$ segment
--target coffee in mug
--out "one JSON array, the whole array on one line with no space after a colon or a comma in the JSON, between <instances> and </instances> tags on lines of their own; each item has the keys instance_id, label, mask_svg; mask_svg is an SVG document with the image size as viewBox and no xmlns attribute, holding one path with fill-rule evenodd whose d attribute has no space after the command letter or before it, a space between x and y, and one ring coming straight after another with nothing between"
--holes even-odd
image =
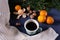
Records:
<instances>
[{"instance_id":1,"label":"coffee in mug","mask_svg":"<svg viewBox=\"0 0 60 40\"><path fill-rule=\"evenodd\" d=\"M34 22L30 22L26 24L26 27L27 29L32 31L36 29L37 27L37 26Z\"/></svg>"},{"instance_id":2,"label":"coffee in mug","mask_svg":"<svg viewBox=\"0 0 60 40\"><path fill-rule=\"evenodd\" d=\"M36 33L36 32L39 28L39 24L36 20L32 19L28 19L24 24L24 27L27 33L27 34L32 35Z\"/></svg>"}]
</instances>

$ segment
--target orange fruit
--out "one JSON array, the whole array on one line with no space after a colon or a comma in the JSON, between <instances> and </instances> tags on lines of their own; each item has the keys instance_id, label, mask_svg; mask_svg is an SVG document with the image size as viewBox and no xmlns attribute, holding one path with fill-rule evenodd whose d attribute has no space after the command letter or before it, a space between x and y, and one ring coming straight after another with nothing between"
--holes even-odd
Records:
<instances>
[{"instance_id":1,"label":"orange fruit","mask_svg":"<svg viewBox=\"0 0 60 40\"><path fill-rule=\"evenodd\" d=\"M16 5L15 8L16 12L17 11L22 8L21 7L20 5Z\"/></svg>"},{"instance_id":2,"label":"orange fruit","mask_svg":"<svg viewBox=\"0 0 60 40\"><path fill-rule=\"evenodd\" d=\"M53 17L49 16L48 16L46 21L48 25L49 24L53 24L54 22L54 21Z\"/></svg>"},{"instance_id":3,"label":"orange fruit","mask_svg":"<svg viewBox=\"0 0 60 40\"><path fill-rule=\"evenodd\" d=\"M42 23L46 21L46 16L38 16L38 21Z\"/></svg>"},{"instance_id":4,"label":"orange fruit","mask_svg":"<svg viewBox=\"0 0 60 40\"><path fill-rule=\"evenodd\" d=\"M40 10L40 15L43 16L47 16L47 11L45 10Z\"/></svg>"}]
</instances>

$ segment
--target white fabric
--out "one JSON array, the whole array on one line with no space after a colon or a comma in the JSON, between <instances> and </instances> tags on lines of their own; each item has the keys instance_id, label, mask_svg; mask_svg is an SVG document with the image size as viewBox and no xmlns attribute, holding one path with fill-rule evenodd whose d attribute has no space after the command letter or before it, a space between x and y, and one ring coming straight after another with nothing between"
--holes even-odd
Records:
<instances>
[{"instance_id":1,"label":"white fabric","mask_svg":"<svg viewBox=\"0 0 60 40\"><path fill-rule=\"evenodd\" d=\"M0 40L23 40L27 35L18 31L17 29L11 26L10 27L6 27L5 25L0 24ZM26 35L26 36L25 37L25 35Z\"/></svg>"},{"instance_id":2,"label":"white fabric","mask_svg":"<svg viewBox=\"0 0 60 40\"><path fill-rule=\"evenodd\" d=\"M38 34L33 36L30 36L23 40L55 40L58 35L52 28L49 28L49 29Z\"/></svg>"},{"instance_id":3,"label":"white fabric","mask_svg":"<svg viewBox=\"0 0 60 40\"><path fill-rule=\"evenodd\" d=\"M8 6L8 0L0 0L0 13L2 13L3 16L1 16L4 17L4 19L2 18L5 21L6 24L9 21L9 17L10 17L9 6ZM2 21L3 24L4 22ZM5 20L4 19L5 19Z\"/></svg>"},{"instance_id":4,"label":"white fabric","mask_svg":"<svg viewBox=\"0 0 60 40\"><path fill-rule=\"evenodd\" d=\"M51 28L49 28L49 29L38 34L33 36L29 36L25 34L18 31L15 27L11 26L7 26L0 24L0 40L55 40L57 38L58 34Z\"/></svg>"},{"instance_id":5,"label":"white fabric","mask_svg":"<svg viewBox=\"0 0 60 40\"><path fill-rule=\"evenodd\" d=\"M0 40L55 40L58 35L52 28L49 28L49 29L38 34L33 36L29 36L25 34L20 32L14 27L8 25L9 21L10 13L9 11L8 0L0 0ZM12 0L12 1L13 1L14 0ZM7 24L7 25L6 26L6 24Z\"/></svg>"}]
</instances>

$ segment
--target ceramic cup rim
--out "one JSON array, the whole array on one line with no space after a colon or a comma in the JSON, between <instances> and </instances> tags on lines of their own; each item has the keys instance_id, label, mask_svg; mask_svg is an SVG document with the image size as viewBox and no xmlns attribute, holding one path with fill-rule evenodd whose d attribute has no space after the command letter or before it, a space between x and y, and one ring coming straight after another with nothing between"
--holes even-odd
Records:
<instances>
[{"instance_id":1,"label":"ceramic cup rim","mask_svg":"<svg viewBox=\"0 0 60 40\"><path fill-rule=\"evenodd\" d=\"M34 32L38 30L39 28L39 24L36 20L32 19L28 19L24 24L24 28L29 31L31 32L35 31ZM37 26L38 27L34 30L32 30L32 31L26 28L26 24L29 22L34 22Z\"/></svg>"}]
</instances>

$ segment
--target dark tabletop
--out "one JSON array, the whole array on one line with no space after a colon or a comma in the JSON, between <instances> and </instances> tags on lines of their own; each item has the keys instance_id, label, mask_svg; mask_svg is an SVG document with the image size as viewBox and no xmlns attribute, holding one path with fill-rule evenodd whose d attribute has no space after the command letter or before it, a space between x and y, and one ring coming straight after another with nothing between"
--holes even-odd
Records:
<instances>
[{"instance_id":1,"label":"dark tabletop","mask_svg":"<svg viewBox=\"0 0 60 40\"><path fill-rule=\"evenodd\" d=\"M55 21L54 20L54 24L50 25L49 25L45 23L41 23L43 24L39 23L40 27L42 27L43 31L49 28L50 27L52 27L59 35L56 39L56 40L60 40L60 11L56 9L52 8L48 13L48 15L53 17ZM10 24L14 26L15 26L16 22L20 22L21 24L21 26L19 26L15 27L19 29L17 30L19 30L24 33L26 33L25 29L24 28L24 22L29 19L31 19L29 17L25 18L21 18L18 20L14 20L13 16L11 20L10 18ZM13 19L13 20L12 21L12 19Z\"/></svg>"}]
</instances>

